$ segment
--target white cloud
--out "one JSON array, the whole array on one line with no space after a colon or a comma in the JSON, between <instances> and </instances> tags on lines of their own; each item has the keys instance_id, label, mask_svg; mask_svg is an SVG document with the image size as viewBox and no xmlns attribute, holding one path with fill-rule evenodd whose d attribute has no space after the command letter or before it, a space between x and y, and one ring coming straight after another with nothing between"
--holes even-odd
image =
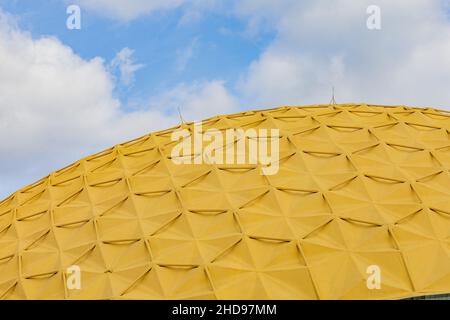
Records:
<instances>
[{"instance_id":1,"label":"white cloud","mask_svg":"<svg viewBox=\"0 0 450 320\"><path fill-rule=\"evenodd\" d=\"M178 119L177 109L179 108L185 121L195 121L220 114L231 113L238 110L238 105L237 101L228 91L223 81L213 81L190 84L181 84L151 99L150 103L151 107L156 109L165 106Z\"/></svg>"},{"instance_id":2,"label":"white cloud","mask_svg":"<svg viewBox=\"0 0 450 320\"><path fill-rule=\"evenodd\" d=\"M180 19L178 25L182 27L196 22L200 20L204 17L205 12L211 11L218 12L225 12L227 6L233 6L232 0L188 0L184 2L187 4L184 8L183 14Z\"/></svg>"},{"instance_id":3,"label":"white cloud","mask_svg":"<svg viewBox=\"0 0 450 320\"><path fill-rule=\"evenodd\" d=\"M156 11L172 9L176 8L185 3L190 2L190 0L76 0L76 3L80 5L82 9L85 9L93 11L101 15L111 17L123 21L129 21L142 16L150 14Z\"/></svg>"},{"instance_id":4,"label":"white cloud","mask_svg":"<svg viewBox=\"0 0 450 320\"><path fill-rule=\"evenodd\" d=\"M180 106L183 110L183 115L188 119L205 114L207 110L214 112L227 112L227 108L232 107L232 100L221 82L213 81L192 86L181 85L154 98L150 107L141 109L131 113L123 112L119 101L113 98L114 80L103 60L98 58L87 61L78 56L69 48L56 39L47 37L35 39L15 26L13 19L0 11L0 198L82 157L119 143L159 129L163 129L179 123L178 117L170 107Z\"/></svg>"},{"instance_id":5,"label":"white cloud","mask_svg":"<svg viewBox=\"0 0 450 320\"><path fill-rule=\"evenodd\" d=\"M134 73L145 66L142 64L135 64L133 58L134 50L133 50L126 47L119 51L110 63L112 70L118 69L120 73L120 81L126 86L130 86L134 81Z\"/></svg>"},{"instance_id":6,"label":"white cloud","mask_svg":"<svg viewBox=\"0 0 450 320\"><path fill-rule=\"evenodd\" d=\"M183 72L186 68L190 61L194 58L198 45L199 41L197 36L190 42L188 46L184 48L177 51L176 63L176 67L179 72Z\"/></svg>"},{"instance_id":7,"label":"white cloud","mask_svg":"<svg viewBox=\"0 0 450 320\"><path fill-rule=\"evenodd\" d=\"M233 3L228 0L71 0L65 0L68 4L74 2L80 5L82 10L86 10L94 12L99 15L104 16L123 22L128 22L133 20L153 13L171 10L183 7L182 15L179 21L179 25L183 26L199 20L203 17L205 11L212 10L216 11L223 10L223 4L231 5Z\"/></svg>"},{"instance_id":8,"label":"white cloud","mask_svg":"<svg viewBox=\"0 0 450 320\"><path fill-rule=\"evenodd\" d=\"M303 1L243 0L237 6L238 14L247 19L254 29L254 25L270 26L276 30L277 37L252 64L240 84L242 93L250 103L269 105L318 103L327 103L331 96L331 86L335 85L338 102L360 102L445 107L450 107L450 22L444 7L448 0L380 0L375 3L382 8L382 29L378 31L368 30L366 26L366 8L375 2L368 0L355 1L351 0L307 0Z\"/></svg>"}]
</instances>

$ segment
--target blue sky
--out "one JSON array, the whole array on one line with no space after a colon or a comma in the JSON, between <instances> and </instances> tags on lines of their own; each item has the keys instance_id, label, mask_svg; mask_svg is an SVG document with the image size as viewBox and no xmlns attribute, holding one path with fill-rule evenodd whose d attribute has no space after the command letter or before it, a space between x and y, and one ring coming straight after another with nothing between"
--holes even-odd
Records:
<instances>
[{"instance_id":1,"label":"blue sky","mask_svg":"<svg viewBox=\"0 0 450 320\"><path fill-rule=\"evenodd\" d=\"M145 65L136 75L132 86L124 88L119 85L115 92L125 105L130 101L145 99L168 89L181 82L202 81L219 78L231 84L237 82L242 72L274 38L274 30L266 30L255 36L248 35L246 21L230 14L210 11L200 19L185 23L181 21L185 13L182 7L167 11L160 11L128 21L112 19L81 8L82 30L70 30L66 28L66 8L70 2L54 0L5 0L0 2L4 10L18 16L18 23L21 28L30 32L37 38L43 36L55 36L85 60L99 56L110 62L123 47L128 47L134 50L133 56L136 62ZM187 51L192 52L182 65L176 61ZM235 89L230 84L230 90Z\"/></svg>"},{"instance_id":2,"label":"blue sky","mask_svg":"<svg viewBox=\"0 0 450 320\"><path fill-rule=\"evenodd\" d=\"M181 109L185 119L192 121L219 114L269 107L329 103L334 85L337 103L354 103L395 104L450 109L450 0L182 0L0 0L0 198L80 158L116 144L178 123L177 107ZM69 30L66 26L67 6L77 4L81 11L81 30ZM372 4L378 7L380 28L370 29L366 24L371 15L367 11Z\"/></svg>"}]
</instances>

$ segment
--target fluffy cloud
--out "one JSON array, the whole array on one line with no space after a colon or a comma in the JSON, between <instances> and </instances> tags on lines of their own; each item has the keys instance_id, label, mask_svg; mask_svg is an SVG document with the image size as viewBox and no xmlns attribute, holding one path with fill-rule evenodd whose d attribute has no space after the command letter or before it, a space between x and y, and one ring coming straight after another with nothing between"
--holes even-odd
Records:
<instances>
[{"instance_id":1,"label":"fluffy cloud","mask_svg":"<svg viewBox=\"0 0 450 320\"><path fill-rule=\"evenodd\" d=\"M151 109L161 109L161 105L172 111L171 114L175 114L179 108L185 121L195 121L220 114L231 113L239 109L237 101L228 91L223 81L213 81L189 84L181 84L172 89L168 90L157 96L152 98L150 102Z\"/></svg>"},{"instance_id":2,"label":"fluffy cloud","mask_svg":"<svg viewBox=\"0 0 450 320\"><path fill-rule=\"evenodd\" d=\"M445 10L448 0L380 0L375 3L381 8L382 30L369 30L366 26L366 8L375 2L371 0L354 1L350 0L307 0L303 1L243 0L237 6L238 14L248 20L252 29L259 26L270 26L276 30L277 37L251 65L240 83L242 93L250 102L267 105L321 103L327 103L330 99L332 85L336 87L338 102L361 102L450 107L450 22Z\"/></svg>"},{"instance_id":3,"label":"fluffy cloud","mask_svg":"<svg viewBox=\"0 0 450 320\"><path fill-rule=\"evenodd\" d=\"M112 70L118 69L120 73L120 81L126 86L131 85L134 81L134 73L145 66L142 64L135 64L133 57L134 50L133 50L126 47L119 51L116 55L110 64Z\"/></svg>"},{"instance_id":4,"label":"fluffy cloud","mask_svg":"<svg viewBox=\"0 0 450 320\"><path fill-rule=\"evenodd\" d=\"M152 99L149 106L131 113L122 111L120 102L113 97L114 81L104 61L98 58L87 61L79 57L69 48L56 39L47 37L36 39L18 29L12 18L0 12L0 94L0 198L41 177L82 157L101 150L119 142L134 138L157 129L162 129L179 123L179 117L173 109L176 105L182 108L184 116L189 119L202 115L205 110L216 112L227 112L223 108L232 107L232 102L221 82L207 82L193 86L181 85Z\"/></svg>"}]
</instances>

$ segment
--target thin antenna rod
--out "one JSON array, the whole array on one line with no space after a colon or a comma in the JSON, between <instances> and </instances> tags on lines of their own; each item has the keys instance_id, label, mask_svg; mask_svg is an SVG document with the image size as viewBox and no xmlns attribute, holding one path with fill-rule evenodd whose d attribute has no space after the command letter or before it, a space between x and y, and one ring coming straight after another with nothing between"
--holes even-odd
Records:
<instances>
[{"instance_id":1,"label":"thin antenna rod","mask_svg":"<svg viewBox=\"0 0 450 320\"><path fill-rule=\"evenodd\" d=\"M179 115L181 123L184 124L185 122L182 116L182 114L180 108L181 107L177 107L177 108Z\"/></svg>"},{"instance_id":2,"label":"thin antenna rod","mask_svg":"<svg viewBox=\"0 0 450 320\"><path fill-rule=\"evenodd\" d=\"M332 97L330 103L331 105L335 105L336 104L335 95L335 89L333 85L332 90Z\"/></svg>"}]
</instances>

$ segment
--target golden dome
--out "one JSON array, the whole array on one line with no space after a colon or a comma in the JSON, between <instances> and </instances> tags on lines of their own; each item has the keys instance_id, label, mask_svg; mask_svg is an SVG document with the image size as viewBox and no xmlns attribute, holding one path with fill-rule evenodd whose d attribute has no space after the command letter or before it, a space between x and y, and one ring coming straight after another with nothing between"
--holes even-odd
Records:
<instances>
[{"instance_id":1,"label":"golden dome","mask_svg":"<svg viewBox=\"0 0 450 320\"><path fill-rule=\"evenodd\" d=\"M0 203L0 298L7 299L387 299L450 293L450 113L441 110L412 108L400 106L344 105L285 107L214 117L202 122L203 132L214 127L221 132L230 128L279 129L279 168L275 175L262 175L259 169L262 164L174 163L172 133L183 128L192 131L193 123L150 134L80 160L17 192ZM79 270L79 279L71 279ZM80 286L70 287L73 280Z\"/></svg>"}]
</instances>

